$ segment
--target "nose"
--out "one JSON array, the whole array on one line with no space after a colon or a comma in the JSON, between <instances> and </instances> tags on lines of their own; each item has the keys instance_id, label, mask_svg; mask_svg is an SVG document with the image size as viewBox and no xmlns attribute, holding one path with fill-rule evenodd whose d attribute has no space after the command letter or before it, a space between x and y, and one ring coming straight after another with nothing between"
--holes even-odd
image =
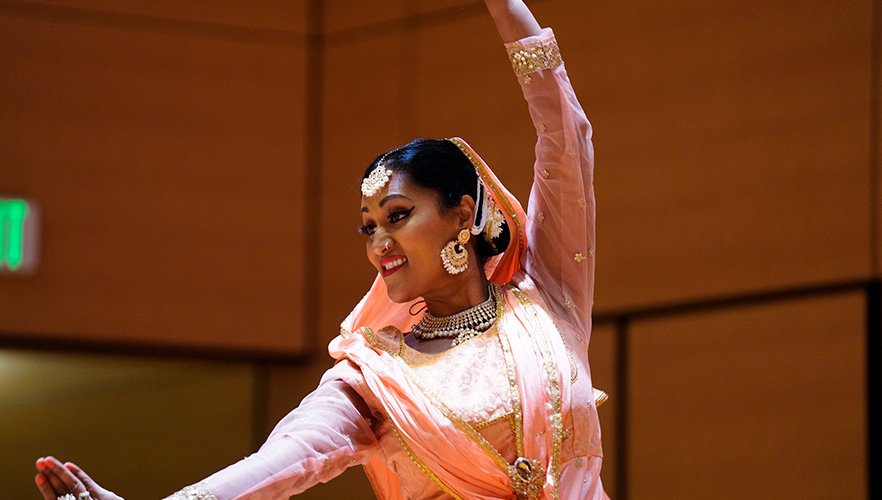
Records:
<instances>
[{"instance_id":1,"label":"nose","mask_svg":"<svg viewBox=\"0 0 882 500\"><path fill-rule=\"evenodd\" d=\"M394 245L390 238L383 236L379 238L374 238L372 245L372 249L377 256L383 256Z\"/></svg>"}]
</instances>

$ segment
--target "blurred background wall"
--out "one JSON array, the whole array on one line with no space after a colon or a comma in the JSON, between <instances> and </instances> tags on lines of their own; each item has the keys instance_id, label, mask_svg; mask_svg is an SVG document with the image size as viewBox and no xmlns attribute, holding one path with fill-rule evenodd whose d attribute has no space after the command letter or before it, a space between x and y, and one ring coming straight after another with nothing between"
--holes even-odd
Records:
<instances>
[{"instance_id":1,"label":"blurred background wall","mask_svg":"<svg viewBox=\"0 0 882 500\"><path fill-rule=\"evenodd\" d=\"M27 197L41 210L40 261L33 274L0 273L0 480L12 498L39 498L32 482L36 457L51 453L79 463L100 482L131 500L160 498L251 452L331 365L324 348L373 278L357 227L360 175L375 155L417 137L465 136L523 201L528 193L534 132L501 44L481 2L463 0L363 2L335 0L241 2L19 1L0 1L0 197ZM529 2L541 23L555 28L567 68L596 133L598 222L596 325L590 350L595 383L612 395L601 411L605 447L604 481L612 498L869 498L870 469L879 467L880 152L882 1L627 0L612 3L547 0ZM307 498L374 498L362 472L354 470L303 495Z\"/></svg>"}]
</instances>

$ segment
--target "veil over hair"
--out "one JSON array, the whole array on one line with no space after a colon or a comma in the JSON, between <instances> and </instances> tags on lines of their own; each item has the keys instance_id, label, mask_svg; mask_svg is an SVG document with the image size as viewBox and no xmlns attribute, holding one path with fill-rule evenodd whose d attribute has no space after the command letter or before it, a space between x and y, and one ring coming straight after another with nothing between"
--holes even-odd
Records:
<instances>
[{"instance_id":1,"label":"veil over hair","mask_svg":"<svg viewBox=\"0 0 882 500\"><path fill-rule=\"evenodd\" d=\"M504 216L509 230L510 236L508 245L502 253L489 259L485 266L485 273L488 278L501 286L508 282L515 273L520 269L527 243L524 222L526 218L525 212L519 201L509 192L483 160L466 141L458 137L453 137L448 140L456 145L466 156L475 168L487 193Z\"/></svg>"}]
</instances>

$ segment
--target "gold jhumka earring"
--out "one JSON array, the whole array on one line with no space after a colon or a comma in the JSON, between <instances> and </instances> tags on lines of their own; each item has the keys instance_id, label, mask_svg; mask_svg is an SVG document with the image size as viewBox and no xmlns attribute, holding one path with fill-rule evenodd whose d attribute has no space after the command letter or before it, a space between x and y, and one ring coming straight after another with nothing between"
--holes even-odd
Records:
<instances>
[{"instance_id":1,"label":"gold jhumka earring","mask_svg":"<svg viewBox=\"0 0 882 500\"><path fill-rule=\"evenodd\" d=\"M441 252L441 259L444 266L448 273L453 274L458 274L468 268L468 253L465 246L469 239L471 234L469 229L463 229L459 232L456 240L452 240L445 245Z\"/></svg>"}]
</instances>

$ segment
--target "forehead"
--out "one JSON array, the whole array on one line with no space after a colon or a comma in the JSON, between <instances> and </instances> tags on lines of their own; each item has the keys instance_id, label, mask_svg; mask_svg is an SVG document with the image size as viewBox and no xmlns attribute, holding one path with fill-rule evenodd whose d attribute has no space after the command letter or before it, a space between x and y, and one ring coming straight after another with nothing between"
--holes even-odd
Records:
<instances>
[{"instance_id":1,"label":"forehead","mask_svg":"<svg viewBox=\"0 0 882 500\"><path fill-rule=\"evenodd\" d=\"M437 194L432 190L415 184L410 180L409 176L402 172L394 171L390 173L390 179L383 188L376 192L373 196L367 197L362 196L361 200L363 211L372 209L377 207L390 196L399 195L403 196L415 202L429 202L433 203L437 202ZM399 197L394 197L393 199L402 199Z\"/></svg>"},{"instance_id":2,"label":"forehead","mask_svg":"<svg viewBox=\"0 0 882 500\"><path fill-rule=\"evenodd\" d=\"M390 179L384 187L378 194L377 198L380 199L384 196L397 193L402 194L409 191L414 187L405 173L397 171L392 171L390 174Z\"/></svg>"}]
</instances>

